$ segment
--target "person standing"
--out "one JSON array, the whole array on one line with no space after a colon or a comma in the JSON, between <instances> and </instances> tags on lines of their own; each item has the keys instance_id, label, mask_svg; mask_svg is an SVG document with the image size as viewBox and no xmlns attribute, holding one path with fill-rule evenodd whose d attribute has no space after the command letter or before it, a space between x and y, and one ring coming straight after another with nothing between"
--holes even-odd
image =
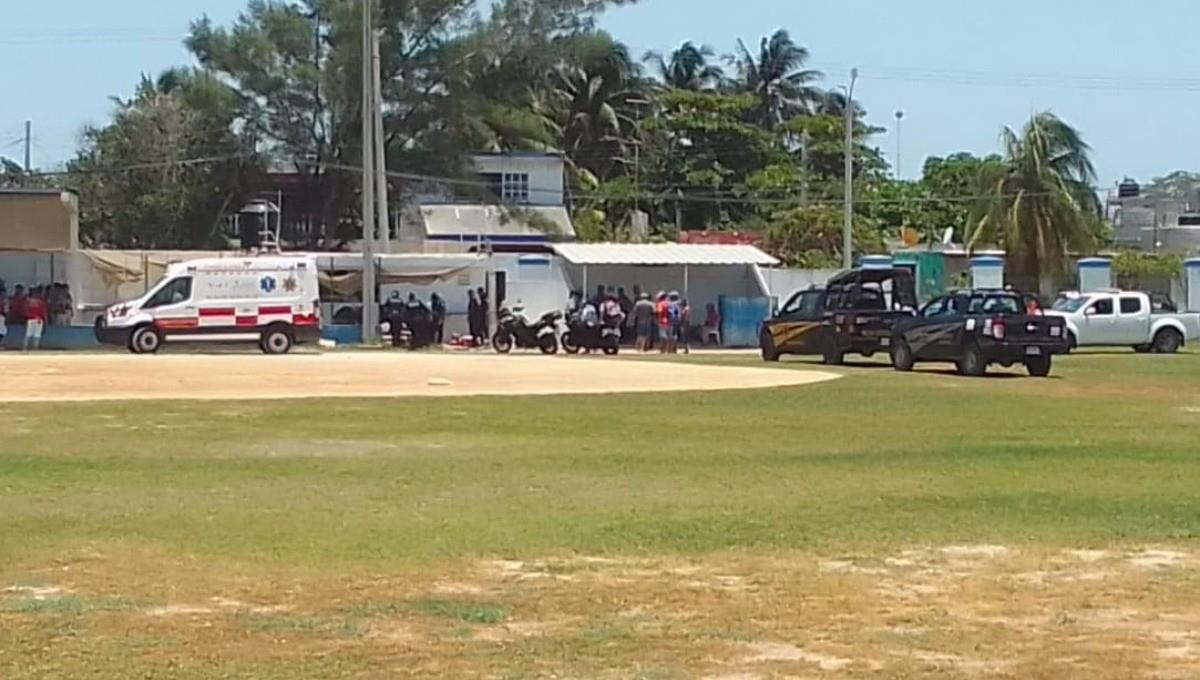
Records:
<instances>
[{"instance_id":1,"label":"person standing","mask_svg":"<svg viewBox=\"0 0 1200 680\"><path fill-rule=\"evenodd\" d=\"M478 347L483 344L479 335L480 330L482 326L479 322L479 297L475 297L475 290L467 290L467 332L470 333L470 343Z\"/></svg>"},{"instance_id":2,"label":"person standing","mask_svg":"<svg viewBox=\"0 0 1200 680\"><path fill-rule=\"evenodd\" d=\"M8 322L13 325L24 325L28 300L24 287L19 284L15 286L13 295L8 304Z\"/></svg>"},{"instance_id":3,"label":"person standing","mask_svg":"<svg viewBox=\"0 0 1200 680\"><path fill-rule=\"evenodd\" d=\"M651 337L654 332L656 324L655 317L655 305L646 293L640 293L632 314L633 318L632 324L636 338L635 343L635 349L640 352L650 351Z\"/></svg>"},{"instance_id":4,"label":"person standing","mask_svg":"<svg viewBox=\"0 0 1200 680\"><path fill-rule=\"evenodd\" d=\"M22 348L26 351L39 349L44 329L47 322L48 310L40 288L35 288L27 300L25 310L25 335Z\"/></svg>"},{"instance_id":5,"label":"person standing","mask_svg":"<svg viewBox=\"0 0 1200 680\"><path fill-rule=\"evenodd\" d=\"M442 297L435 292L431 294L430 305L432 315L434 343L441 346L444 342L444 326L447 313L447 307L445 302Z\"/></svg>"},{"instance_id":6,"label":"person standing","mask_svg":"<svg viewBox=\"0 0 1200 680\"><path fill-rule=\"evenodd\" d=\"M671 345L673 344L670 339L671 333L671 327L669 313L669 305L667 293L659 291L655 308L658 331L659 351L664 354L668 353Z\"/></svg>"},{"instance_id":7,"label":"person standing","mask_svg":"<svg viewBox=\"0 0 1200 680\"><path fill-rule=\"evenodd\" d=\"M679 348L680 346L684 354L690 354L689 336L691 328L690 320L691 310L689 303L686 299L681 299L679 303L680 309L680 318L677 339Z\"/></svg>"},{"instance_id":8,"label":"person standing","mask_svg":"<svg viewBox=\"0 0 1200 680\"><path fill-rule=\"evenodd\" d=\"M628 342L633 339L634 335L630 330L632 329L632 319L633 309L635 305L634 300L629 297L624 287L617 288L617 298L622 313L623 321L620 331L622 342Z\"/></svg>"},{"instance_id":9,"label":"person standing","mask_svg":"<svg viewBox=\"0 0 1200 680\"><path fill-rule=\"evenodd\" d=\"M479 319L481 339L481 345L488 342L490 335L490 316L492 312L489 306L490 303L488 293L483 287L478 287L477 294L480 305L480 314Z\"/></svg>"}]
</instances>

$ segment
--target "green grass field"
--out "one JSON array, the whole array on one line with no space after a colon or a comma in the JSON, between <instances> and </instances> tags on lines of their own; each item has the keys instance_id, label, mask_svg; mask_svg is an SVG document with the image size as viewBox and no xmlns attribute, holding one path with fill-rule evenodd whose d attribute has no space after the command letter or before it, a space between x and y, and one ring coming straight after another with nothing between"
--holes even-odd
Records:
<instances>
[{"instance_id":1,"label":"green grass field","mask_svg":"<svg viewBox=\"0 0 1200 680\"><path fill-rule=\"evenodd\" d=\"M1003 374L973 381L935 370L905 376L878 366L849 368L833 383L765 391L620 396L208 403L171 402L0 406L0 621L0 677L546 677L770 677L818 673L826 677L1120 677L1195 666L1190 650L1134 631L1093 626L1085 612L1123 610L1134 620L1200 604L1200 573L1190 567L1200 521L1200 357L1114 353L1066 357L1048 381ZM1062 573L1061 556L1079 549L1095 550L1096 574L1028 590L1020 574ZM1030 615L1047 621L1041 633L984 620ZM888 586L935 588L914 600L887 592ZM694 361L753 363L754 359L704 357ZM814 368L787 361L778 370Z\"/></svg>"}]
</instances>

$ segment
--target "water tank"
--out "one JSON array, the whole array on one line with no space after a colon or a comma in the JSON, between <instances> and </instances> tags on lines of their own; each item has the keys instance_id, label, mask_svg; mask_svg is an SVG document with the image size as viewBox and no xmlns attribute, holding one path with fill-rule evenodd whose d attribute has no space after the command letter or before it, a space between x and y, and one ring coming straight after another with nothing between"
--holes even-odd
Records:
<instances>
[{"instance_id":1,"label":"water tank","mask_svg":"<svg viewBox=\"0 0 1200 680\"><path fill-rule=\"evenodd\" d=\"M1106 290L1113 288L1112 273L1112 264L1110 259L1098 257L1080 259L1077 264L1078 278L1078 285L1080 292L1092 292Z\"/></svg>"},{"instance_id":2,"label":"water tank","mask_svg":"<svg viewBox=\"0 0 1200 680\"><path fill-rule=\"evenodd\" d=\"M1140 196L1140 186L1138 182L1129 178L1125 178L1118 186L1118 198L1124 199L1127 198L1136 198Z\"/></svg>"}]
</instances>

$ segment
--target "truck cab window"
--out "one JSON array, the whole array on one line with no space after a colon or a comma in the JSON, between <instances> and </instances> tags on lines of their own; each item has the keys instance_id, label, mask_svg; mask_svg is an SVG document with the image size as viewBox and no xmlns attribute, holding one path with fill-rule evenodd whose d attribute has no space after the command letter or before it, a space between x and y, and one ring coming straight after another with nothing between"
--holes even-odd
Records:
<instances>
[{"instance_id":1,"label":"truck cab window","mask_svg":"<svg viewBox=\"0 0 1200 680\"><path fill-rule=\"evenodd\" d=\"M1127 296L1127 297L1120 297L1120 312L1124 315L1132 315L1141 313L1143 311L1142 306L1142 300L1138 297Z\"/></svg>"},{"instance_id":2,"label":"truck cab window","mask_svg":"<svg viewBox=\"0 0 1200 680\"><path fill-rule=\"evenodd\" d=\"M1112 316L1114 313L1114 309L1113 300L1110 298L1104 298L1095 301L1089 309L1092 316Z\"/></svg>"},{"instance_id":3,"label":"truck cab window","mask_svg":"<svg viewBox=\"0 0 1200 680\"><path fill-rule=\"evenodd\" d=\"M941 298L931 302L922 310L921 315L924 318L930 318L938 316L945 312L947 305L947 299Z\"/></svg>"},{"instance_id":4,"label":"truck cab window","mask_svg":"<svg viewBox=\"0 0 1200 680\"><path fill-rule=\"evenodd\" d=\"M161 288L143 305L143 309L151 309L163 306L183 303L191 299L192 277L181 277L172 280Z\"/></svg>"}]
</instances>

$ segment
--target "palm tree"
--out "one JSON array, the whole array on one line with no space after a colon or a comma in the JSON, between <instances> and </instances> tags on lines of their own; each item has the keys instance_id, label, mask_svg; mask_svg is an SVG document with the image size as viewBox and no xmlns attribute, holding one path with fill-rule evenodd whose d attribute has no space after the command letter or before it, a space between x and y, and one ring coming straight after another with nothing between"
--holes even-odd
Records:
<instances>
[{"instance_id":1,"label":"palm tree","mask_svg":"<svg viewBox=\"0 0 1200 680\"><path fill-rule=\"evenodd\" d=\"M620 173L629 148L637 136L636 107L641 100L640 88L643 84L638 67L630 58L627 47L603 34L583 38L572 58L565 60L554 69L547 95L538 107L557 131L561 148L579 177L603 180Z\"/></svg>"},{"instance_id":2,"label":"palm tree","mask_svg":"<svg viewBox=\"0 0 1200 680\"><path fill-rule=\"evenodd\" d=\"M820 71L804 68L810 56L808 50L794 42L787 31L781 29L768 38L761 39L758 57L752 55L742 40L738 41L740 52L735 61L739 74L739 88L756 96L759 102L757 116L759 124L771 128L785 120L799 114L810 113L823 97L823 92L812 84L824 76Z\"/></svg>"},{"instance_id":3,"label":"palm tree","mask_svg":"<svg viewBox=\"0 0 1200 680\"><path fill-rule=\"evenodd\" d=\"M671 53L669 59L665 59L661 53L652 51L645 54L643 61L652 64L663 84L669 88L692 91L704 91L716 89L725 76L722 68L709 63L709 59L715 55L714 49L706 45L698 46L688 40Z\"/></svg>"},{"instance_id":4,"label":"palm tree","mask_svg":"<svg viewBox=\"0 0 1200 680\"><path fill-rule=\"evenodd\" d=\"M1093 188L1096 178L1089 147L1077 131L1052 113L1044 112L1033 116L1020 135L1006 127L1001 136L1004 153L1003 161L981 173L982 193L987 197L988 207L976 227L968 245L990 242L1004 246L1016 272L1037 277L1039 290L1046 297L1053 293L1054 275L1064 272L1069 253L1087 250L1095 246L1091 226L1101 209Z\"/></svg>"}]
</instances>

